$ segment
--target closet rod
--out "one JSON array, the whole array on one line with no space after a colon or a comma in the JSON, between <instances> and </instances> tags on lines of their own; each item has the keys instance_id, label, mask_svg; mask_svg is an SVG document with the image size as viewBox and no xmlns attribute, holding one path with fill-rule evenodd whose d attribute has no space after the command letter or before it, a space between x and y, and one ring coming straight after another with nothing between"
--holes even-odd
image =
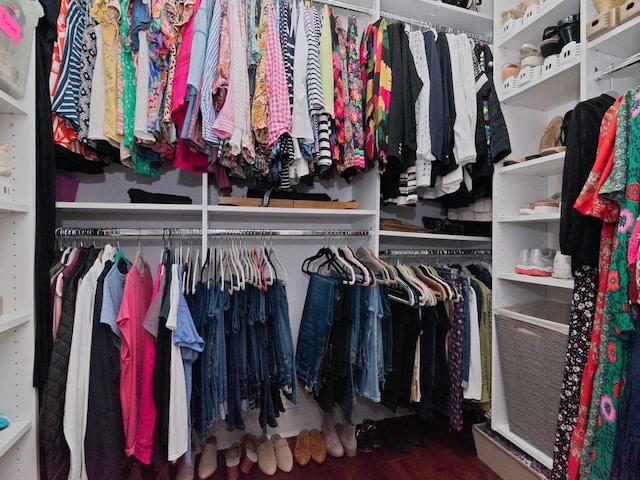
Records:
<instances>
[{"instance_id":1,"label":"closet rod","mask_svg":"<svg viewBox=\"0 0 640 480\"><path fill-rule=\"evenodd\" d=\"M93 228L59 227L56 231L56 237L60 238L81 237L158 237L162 238L199 236L203 233L200 228L143 228L139 229L133 228ZM309 236L342 237L369 236L370 230L324 229L313 229L309 230L293 229L207 229L207 236L257 236L261 237L284 236Z\"/></svg>"},{"instance_id":2,"label":"closet rod","mask_svg":"<svg viewBox=\"0 0 640 480\"><path fill-rule=\"evenodd\" d=\"M635 54L617 62L613 63L607 68L601 71L596 71L594 75L594 80L598 81L604 78L609 75L640 62L640 52Z\"/></svg>"},{"instance_id":3,"label":"closet rod","mask_svg":"<svg viewBox=\"0 0 640 480\"><path fill-rule=\"evenodd\" d=\"M371 8L351 4L337 0L312 0L316 3L324 4L338 8L354 12L362 13L370 15L373 13L373 9Z\"/></svg>"},{"instance_id":4,"label":"closet rod","mask_svg":"<svg viewBox=\"0 0 640 480\"><path fill-rule=\"evenodd\" d=\"M488 36L473 32L468 32L463 30L445 26L426 21L423 21L399 15L389 12L381 11L379 16L387 19L409 24L421 28L434 29L439 32L448 33L464 33L470 38L490 43L491 41L490 35Z\"/></svg>"},{"instance_id":5,"label":"closet rod","mask_svg":"<svg viewBox=\"0 0 640 480\"><path fill-rule=\"evenodd\" d=\"M384 250L379 253L380 256L474 256L478 257L483 256L491 256L493 250L489 249L392 249L388 250Z\"/></svg>"}]
</instances>

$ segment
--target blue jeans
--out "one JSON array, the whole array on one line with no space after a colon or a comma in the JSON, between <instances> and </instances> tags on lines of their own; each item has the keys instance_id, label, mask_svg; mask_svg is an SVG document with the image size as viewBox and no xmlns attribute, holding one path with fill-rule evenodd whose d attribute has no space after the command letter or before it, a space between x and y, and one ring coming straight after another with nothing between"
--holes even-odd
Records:
<instances>
[{"instance_id":1,"label":"blue jeans","mask_svg":"<svg viewBox=\"0 0 640 480\"><path fill-rule=\"evenodd\" d=\"M383 363L385 376L391 372L393 367L392 363L393 353L393 321L391 313L391 309L390 300L388 296L388 287L385 285L379 285L379 291L382 309L382 329L383 352L384 358Z\"/></svg>"},{"instance_id":2,"label":"blue jeans","mask_svg":"<svg viewBox=\"0 0 640 480\"><path fill-rule=\"evenodd\" d=\"M268 304L268 309L272 323L272 335L275 351L275 373L279 386L287 397L292 403L297 404L297 395L294 362L294 353L293 342L289 317L288 303L285 286L279 279L267 290Z\"/></svg>"},{"instance_id":3,"label":"blue jeans","mask_svg":"<svg viewBox=\"0 0 640 480\"><path fill-rule=\"evenodd\" d=\"M365 294L367 296L366 309L363 316L364 328L364 334L362 339L363 347L363 371L359 389L361 395L375 402L381 402L381 395L379 385L381 378L380 374L383 369L382 334L381 329L381 302L378 287L369 289Z\"/></svg>"},{"instance_id":4,"label":"blue jeans","mask_svg":"<svg viewBox=\"0 0 640 480\"><path fill-rule=\"evenodd\" d=\"M339 298L338 284L335 280L312 273L309 281L297 344L296 359L296 375L304 383L305 387L316 394L320 391L319 372L328 345L329 335L333 321L334 308Z\"/></svg>"}]
</instances>

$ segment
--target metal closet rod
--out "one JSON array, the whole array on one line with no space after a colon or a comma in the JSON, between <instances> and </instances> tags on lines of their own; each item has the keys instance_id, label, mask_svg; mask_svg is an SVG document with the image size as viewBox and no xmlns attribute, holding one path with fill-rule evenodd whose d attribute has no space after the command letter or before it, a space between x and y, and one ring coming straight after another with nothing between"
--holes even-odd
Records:
<instances>
[{"instance_id":1,"label":"metal closet rod","mask_svg":"<svg viewBox=\"0 0 640 480\"><path fill-rule=\"evenodd\" d=\"M201 236L203 231L199 228L94 228L70 227L58 227L56 231L57 238L76 237L158 237L162 238L181 237ZM308 236L341 237L366 236L370 234L370 230L330 229L311 229L307 230L299 229L212 229L207 230L207 236L260 236L264 237L279 236Z\"/></svg>"},{"instance_id":2,"label":"metal closet rod","mask_svg":"<svg viewBox=\"0 0 640 480\"><path fill-rule=\"evenodd\" d=\"M450 33L464 33L470 38L490 43L492 39L488 36L473 32L468 32L463 30L445 26L426 21L423 21L399 15L389 12L381 11L379 16L389 20L393 20L408 24L422 28L434 29L439 32Z\"/></svg>"},{"instance_id":3,"label":"metal closet rod","mask_svg":"<svg viewBox=\"0 0 640 480\"><path fill-rule=\"evenodd\" d=\"M479 256L491 256L493 250L489 249L392 249L388 250L384 250L380 251L380 256Z\"/></svg>"},{"instance_id":4,"label":"metal closet rod","mask_svg":"<svg viewBox=\"0 0 640 480\"><path fill-rule=\"evenodd\" d=\"M613 63L607 68L601 71L597 71L594 77L596 81L604 78L609 75L640 62L640 52L635 54L617 62Z\"/></svg>"}]
</instances>

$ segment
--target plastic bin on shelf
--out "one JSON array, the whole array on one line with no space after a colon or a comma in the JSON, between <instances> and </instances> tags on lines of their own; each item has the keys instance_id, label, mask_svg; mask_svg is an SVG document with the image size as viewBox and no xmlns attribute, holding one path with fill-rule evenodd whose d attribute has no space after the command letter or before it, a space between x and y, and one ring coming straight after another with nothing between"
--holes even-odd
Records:
<instances>
[{"instance_id":1,"label":"plastic bin on shelf","mask_svg":"<svg viewBox=\"0 0 640 480\"><path fill-rule=\"evenodd\" d=\"M619 13L619 23L624 23L634 18L640 14L640 2L637 0L628 0L626 3L618 7Z\"/></svg>"},{"instance_id":2,"label":"plastic bin on shelf","mask_svg":"<svg viewBox=\"0 0 640 480\"><path fill-rule=\"evenodd\" d=\"M43 13L40 3L32 0L0 0L0 88L16 99L21 99L24 95L28 70L32 48L32 43L35 31L35 27Z\"/></svg>"},{"instance_id":3,"label":"plastic bin on shelf","mask_svg":"<svg viewBox=\"0 0 640 480\"><path fill-rule=\"evenodd\" d=\"M587 24L587 39L590 41L617 27L619 24L619 10L616 8L600 13L590 20Z\"/></svg>"},{"instance_id":4,"label":"plastic bin on shelf","mask_svg":"<svg viewBox=\"0 0 640 480\"><path fill-rule=\"evenodd\" d=\"M543 299L539 301L508 307L494 307L495 324L508 418L509 430L552 458L564 369L570 311L570 304Z\"/></svg>"},{"instance_id":5,"label":"plastic bin on shelf","mask_svg":"<svg viewBox=\"0 0 640 480\"><path fill-rule=\"evenodd\" d=\"M580 52L581 44L572 41L565 45L562 49L560 56L560 64L564 64L572 61L580 56Z\"/></svg>"}]
</instances>

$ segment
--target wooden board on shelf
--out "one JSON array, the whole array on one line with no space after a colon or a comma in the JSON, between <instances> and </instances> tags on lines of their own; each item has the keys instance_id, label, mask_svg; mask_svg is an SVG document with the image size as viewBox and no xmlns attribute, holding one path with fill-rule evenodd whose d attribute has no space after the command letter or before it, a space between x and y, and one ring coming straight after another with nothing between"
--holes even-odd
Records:
<instances>
[{"instance_id":1,"label":"wooden board on shelf","mask_svg":"<svg viewBox=\"0 0 640 480\"><path fill-rule=\"evenodd\" d=\"M267 208L303 208L326 209L358 209L359 205L358 201L354 200L350 201L322 201L300 200L278 199L270 199L269 204ZM258 198L235 197L220 197L218 200L218 205L250 207L260 207L264 199Z\"/></svg>"}]
</instances>

